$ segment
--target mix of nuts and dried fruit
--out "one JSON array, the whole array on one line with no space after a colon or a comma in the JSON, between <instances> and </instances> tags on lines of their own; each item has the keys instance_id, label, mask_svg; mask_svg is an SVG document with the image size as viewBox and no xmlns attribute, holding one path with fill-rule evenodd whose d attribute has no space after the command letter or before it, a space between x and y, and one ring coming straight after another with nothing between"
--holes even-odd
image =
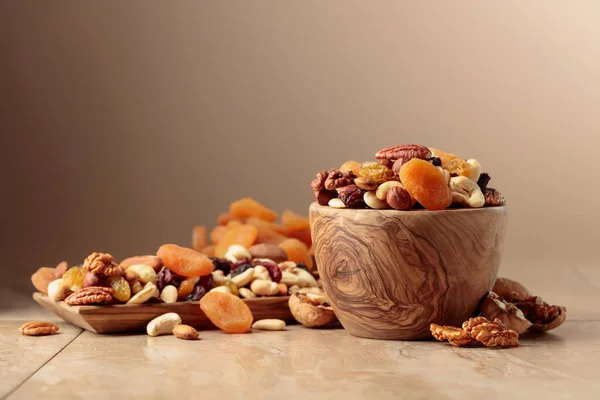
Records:
<instances>
[{"instance_id":1,"label":"mix of nuts and dried fruit","mask_svg":"<svg viewBox=\"0 0 600 400\"><path fill-rule=\"evenodd\" d=\"M304 325L314 327L335 321L335 316L320 287L316 268L309 250L311 243L308 219L287 210L282 214L282 224L276 225L277 214L249 197L231 204L229 213L220 215L217 225L210 234L212 244L207 246L206 229L198 226L193 229L193 249L171 244L161 245L156 254L130 257L118 262L111 254L96 252L89 255L82 264L69 268L67 262L61 262L56 268L42 267L32 275L32 282L36 289L56 302L62 301L70 305L92 305L166 303L198 301L202 310L217 327L232 333L246 332L252 326L253 318L248 306L241 299L275 296L290 296L289 303L293 316ZM169 331L183 322L176 314L168 313L148 325L148 334L164 331L165 321L174 324ZM284 329L284 321L263 320L254 322L254 328L267 330ZM184 332L187 328L177 327L179 336L194 336L194 333ZM328 315L321 321L315 321L314 315Z\"/></svg>"},{"instance_id":2,"label":"mix of nuts and dried fruit","mask_svg":"<svg viewBox=\"0 0 600 400\"><path fill-rule=\"evenodd\" d=\"M375 156L378 161L347 161L338 168L319 172L310 184L316 200L320 205L338 208L359 208L408 210L416 208L424 208L430 210L440 210L452 207L480 208L486 206L497 206L505 204L505 200L501 193L488 186L490 175L482 171L480 163L475 159L462 159L456 155L420 145L410 144L386 148L378 151Z\"/></svg>"},{"instance_id":3,"label":"mix of nuts and dried fruit","mask_svg":"<svg viewBox=\"0 0 600 400\"><path fill-rule=\"evenodd\" d=\"M443 326L436 324L431 324L430 329L433 337L439 341L448 341L451 345L459 347L477 343L480 343L488 347L519 347L519 335L529 331L545 332L561 325L566 319L566 307L548 304L539 297L533 295L520 283L508 278L498 278L492 290L487 295L479 307L479 315L464 322L461 327Z\"/></svg>"}]
</instances>

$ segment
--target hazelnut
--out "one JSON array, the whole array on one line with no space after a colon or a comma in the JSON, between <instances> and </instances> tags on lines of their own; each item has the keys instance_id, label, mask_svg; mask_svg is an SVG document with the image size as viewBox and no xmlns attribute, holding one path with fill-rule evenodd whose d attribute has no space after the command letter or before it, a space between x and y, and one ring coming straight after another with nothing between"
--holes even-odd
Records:
<instances>
[{"instance_id":1,"label":"hazelnut","mask_svg":"<svg viewBox=\"0 0 600 400\"><path fill-rule=\"evenodd\" d=\"M95 286L100 286L102 287L107 286L107 280L105 276L96 274L92 272L86 272L84 276L82 287L85 288Z\"/></svg>"},{"instance_id":2,"label":"hazelnut","mask_svg":"<svg viewBox=\"0 0 600 400\"><path fill-rule=\"evenodd\" d=\"M357 177L354 182L356 186L357 186L361 189L368 191L372 191L376 189L377 189L378 185L377 183L369 178L365 177Z\"/></svg>"},{"instance_id":3,"label":"hazelnut","mask_svg":"<svg viewBox=\"0 0 600 400\"><path fill-rule=\"evenodd\" d=\"M324 297L322 298L311 298L306 294L302 294L297 292L293 292L290 297L288 304L291 312L294 318L305 327L320 327L331 323L337 320L337 318L332 308L327 303Z\"/></svg>"},{"instance_id":4,"label":"hazelnut","mask_svg":"<svg viewBox=\"0 0 600 400\"><path fill-rule=\"evenodd\" d=\"M519 334L521 334L529 329L533 324L528 320L526 318L522 311L513 304L505 301L493 292L489 292L486 298L480 307L481 315L489 320L493 320L497 318L505 324L507 328L515 331Z\"/></svg>"},{"instance_id":5,"label":"hazelnut","mask_svg":"<svg viewBox=\"0 0 600 400\"><path fill-rule=\"evenodd\" d=\"M399 186L392 186L387 192L386 196L386 200L389 206L397 210L409 210L412 206L412 202L410 194L403 187Z\"/></svg>"},{"instance_id":6,"label":"hazelnut","mask_svg":"<svg viewBox=\"0 0 600 400\"><path fill-rule=\"evenodd\" d=\"M514 280L506 278L497 278L492 291L496 294L501 298L507 302L514 303L525 299L531 296L531 294L527 288L526 288L520 283Z\"/></svg>"}]
</instances>

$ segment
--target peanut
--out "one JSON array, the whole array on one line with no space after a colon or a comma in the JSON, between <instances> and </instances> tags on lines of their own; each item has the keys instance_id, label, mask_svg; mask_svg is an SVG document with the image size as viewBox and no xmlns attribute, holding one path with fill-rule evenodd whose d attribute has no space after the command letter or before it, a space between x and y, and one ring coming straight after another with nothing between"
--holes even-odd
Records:
<instances>
[{"instance_id":1,"label":"peanut","mask_svg":"<svg viewBox=\"0 0 600 400\"><path fill-rule=\"evenodd\" d=\"M279 293L279 287L277 283L263 280L256 280L251 283L250 288L255 295L267 296L271 296L275 295Z\"/></svg>"},{"instance_id":2,"label":"peanut","mask_svg":"<svg viewBox=\"0 0 600 400\"><path fill-rule=\"evenodd\" d=\"M250 299L258 297L250 290L250 289L242 287L243 288L239 288L239 295L244 298L246 299Z\"/></svg>"},{"instance_id":3,"label":"peanut","mask_svg":"<svg viewBox=\"0 0 600 400\"><path fill-rule=\"evenodd\" d=\"M233 294L230 288L226 286L219 286L210 290L209 292L221 292L231 294Z\"/></svg>"},{"instance_id":4,"label":"peanut","mask_svg":"<svg viewBox=\"0 0 600 400\"><path fill-rule=\"evenodd\" d=\"M177 301L178 296L178 292L176 287L172 285L168 285L163 288L163 289L160 295L160 297L165 303L169 304L176 303Z\"/></svg>"},{"instance_id":5,"label":"peanut","mask_svg":"<svg viewBox=\"0 0 600 400\"><path fill-rule=\"evenodd\" d=\"M252 328L260 330L279 331L285 329L286 325L285 321L278 319L262 319L264 320L259 320L253 323Z\"/></svg>"},{"instance_id":6,"label":"peanut","mask_svg":"<svg viewBox=\"0 0 600 400\"><path fill-rule=\"evenodd\" d=\"M254 273L253 280L260 279L270 281L272 280L268 271L265 267L261 265L257 265L254 269Z\"/></svg>"}]
</instances>

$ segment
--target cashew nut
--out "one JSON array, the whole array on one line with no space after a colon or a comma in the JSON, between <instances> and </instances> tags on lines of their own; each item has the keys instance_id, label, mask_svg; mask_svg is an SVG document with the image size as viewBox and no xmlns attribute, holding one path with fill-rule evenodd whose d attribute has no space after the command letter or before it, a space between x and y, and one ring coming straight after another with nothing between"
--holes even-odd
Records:
<instances>
[{"instance_id":1,"label":"cashew nut","mask_svg":"<svg viewBox=\"0 0 600 400\"><path fill-rule=\"evenodd\" d=\"M248 260L253 259L251 255L245 247L240 245L231 245L226 252L225 257L229 262L235 263L244 259Z\"/></svg>"},{"instance_id":2,"label":"cashew nut","mask_svg":"<svg viewBox=\"0 0 600 400\"><path fill-rule=\"evenodd\" d=\"M157 279L157 275L155 271L152 267L146 265L140 264L136 264L138 265L133 265L127 268L127 270L130 270L136 273L139 277L139 279L142 284L146 284L149 282L155 282Z\"/></svg>"},{"instance_id":3,"label":"cashew nut","mask_svg":"<svg viewBox=\"0 0 600 400\"><path fill-rule=\"evenodd\" d=\"M279 284L278 282L279 294L280 295L284 296L288 294L288 288L286 284L280 282Z\"/></svg>"},{"instance_id":4,"label":"cashew nut","mask_svg":"<svg viewBox=\"0 0 600 400\"><path fill-rule=\"evenodd\" d=\"M294 267L289 269L286 271L282 271L282 277L281 282L289 286L297 285L301 288L308 287L318 287L318 284L315 278L307 271L301 268Z\"/></svg>"},{"instance_id":5,"label":"cashew nut","mask_svg":"<svg viewBox=\"0 0 600 400\"><path fill-rule=\"evenodd\" d=\"M159 291L156 285L149 281L144 287L144 288L128 300L126 304L142 304L146 302L151 298L159 295Z\"/></svg>"},{"instance_id":6,"label":"cashew nut","mask_svg":"<svg viewBox=\"0 0 600 400\"><path fill-rule=\"evenodd\" d=\"M268 271L263 265L257 265L254 269L254 273L253 280L258 279L260 279L270 281L272 280Z\"/></svg>"},{"instance_id":7,"label":"cashew nut","mask_svg":"<svg viewBox=\"0 0 600 400\"><path fill-rule=\"evenodd\" d=\"M373 209L382 209L389 208L388 204L385 200L381 200L377 198L376 193L375 191L368 191L363 194L363 199L367 206Z\"/></svg>"},{"instance_id":8,"label":"cashew nut","mask_svg":"<svg viewBox=\"0 0 600 400\"><path fill-rule=\"evenodd\" d=\"M238 291L240 296L246 299L250 299L258 297L250 290L251 289L241 287L243 288L239 288Z\"/></svg>"},{"instance_id":9,"label":"cashew nut","mask_svg":"<svg viewBox=\"0 0 600 400\"><path fill-rule=\"evenodd\" d=\"M244 286L251 282L254 276L255 271L255 267L250 267L252 268L249 268L243 272L231 278L231 281L239 288Z\"/></svg>"},{"instance_id":10,"label":"cashew nut","mask_svg":"<svg viewBox=\"0 0 600 400\"><path fill-rule=\"evenodd\" d=\"M328 205L329 207L336 208L346 208L346 206L341 199L337 198L332 198L334 199L329 200Z\"/></svg>"},{"instance_id":11,"label":"cashew nut","mask_svg":"<svg viewBox=\"0 0 600 400\"><path fill-rule=\"evenodd\" d=\"M177 301L178 295L178 291L176 287L172 285L166 285L160 294L160 298L166 303L169 304L176 303Z\"/></svg>"},{"instance_id":12,"label":"cashew nut","mask_svg":"<svg viewBox=\"0 0 600 400\"><path fill-rule=\"evenodd\" d=\"M387 194L388 190L392 187L397 186L404 186L398 181L389 181L382 183L376 190L375 194L376 194L377 199L384 201L385 201Z\"/></svg>"},{"instance_id":13,"label":"cashew nut","mask_svg":"<svg viewBox=\"0 0 600 400\"><path fill-rule=\"evenodd\" d=\"M221 292L225 293L232 294L232 292L230 288L226 286L219 286L210 290L209 292Z\"/></svg>"},{"instance_id":14,"label":"cashew nut","mask_svg":"<svg viewBox=\"0 0 600 400\"><path fill-rule=\"evenodd\" d=\"M250 288L255 295L267 296L271 296L279 294L279 287L277 283L269 281L261 280L255 280L251 283Z\"/></svg>"},{"instance_id":15,"label":"cashew nut","mask_svg":"<svg viewBox=\"0 0 600 400\"><path fill-rule=\"evenodd\" d=\"M442 172L445 178L446 184L449 184L451 175L450 172L442 167L437 167L440 172Z\"/></svg>"},{"instance_id":16,"label":"cashew nut","mask_svg":"<svg viewBox=\"0 0 600 400\"><path fill-rule=\"evenodd\" d=\"M307 288L302 288L298 290L298 293L306 294L309 293L318 293L316 294L322 293L322 289L321 289L318 287L305 287Z\"/></svg>"},{"instance_id":17,"label":"cashew nut","mask_svg":"<svg viewBox=\"0 0 600 400\"><path fill-rule=\"evenodd\" d=\"M47 290L48 296L51 300L56 302L60 301L64 299L69 288L64 284L62 279L56 279L49 284Z\"/></svg>"},{"instance_id":18,"label":"cashew nut","mask_svg":"<svg viewBox=\"0 0 600 400\"><path fill-rule=\"evenodd\" d=\"M475 159L468 159L467 158L466 163L471 167L469 175L469 178L475 182L477 182L480 176L481 168L481 166L479 162Z\"/></svg>"},{"instance_id":19,"label":"cashew nut","mask_svg":"<svg viewBox=\"0 0 600 400\"><path fill-rule=\"evenodd\" d=\"M465 204L473 208L481 208L485 203L485 196L475 181L463 176L459 176L450 178L450 187L452 194L452 199L453 203Z\"/></svg>"},{"instance_id":20,"label":"cashew nut","mask_svg":"<svg viewBox=\"0 0 600 400\"><path fill-rule=\"evenodd\" d=\"M143 287L139 281L135 281L132 285L131 283L131 291L133 295L135 295L139 293L139 292L143 290Z\"/></svg>"},{"instance_id":21,"label":"cashew nut","mask_svg":"<svg viewBox=\"0 0 600 400\"><path fill-rule=\"evenodd\" d=\"M292 268L294 268L296 267L296 263L292 261L286 261L278 264L279 268L283 271L286 271Z\"/></svg>"},{"instance_id":22,"label":"cashew nut","mask_svg":"<svg viewBox=\"0 0 600 400\"><path fill-rule=\"evenodd\" d=\"M279 331L285 329L286 325L285 321L278 319L262 319L264 320L259 320L253 323L252 326L253 329L264 330L275 331Z\"/></svg>"},{"instance_id":23,"label":"cashew nut","mask_svg":"<svg viewBox=\"0 0 600 400\"><path fill-rule=\"evenodd\" d=\"M216 270L212 272L213 281L215 286L221 286L226 283L226 278L224 272L221 270Z\"/></svg>"},{"instance_id":24,"label":"cashew nut","mask_svg":"<svg viewBox=\"0 0 600 400\"><path fill-rule=\"evenodd\" d=\"M298 285L291 285L293 286L289 286L288 290L290 294L296 293L299 292L300 288Z\"/></svg>"},{"instance_id":25,"label":"cashew nut","mask_svg":"<svg viewBox=\"0 0 600 400\"><path fill-rule=\"evenodd\" d=\"M171 334L174 328L182 323L181 317L176 313L167 313L159 316L154 319L148 323L146 331L149 336L157 336L163 334Z\"/></svg>"}]
</instances>

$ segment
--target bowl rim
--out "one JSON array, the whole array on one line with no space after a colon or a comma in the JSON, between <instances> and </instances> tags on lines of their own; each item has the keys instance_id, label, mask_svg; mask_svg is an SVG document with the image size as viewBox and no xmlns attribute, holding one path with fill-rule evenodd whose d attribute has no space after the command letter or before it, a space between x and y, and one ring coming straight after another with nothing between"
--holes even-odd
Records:
<instances>
[{"instance_id":1,"label":"bowl rim","mask_svg":"<svg viewBox=\"0 0 600 400\"><path fill-rule=\"evenodd\" d=\"M341 213L346 212L369 213L375 212L393 215L422 214L434 214L453 213L486 212L490 212L502 210L506 210L507 208L506 204L497 206L488 206L477 208L448 208L440 210L414 209L406 210L384 209L358 208L337 208L319 204L315 201L310 204L309 209L327 210L331 212L336 212Z\"/></svg>"}]
</instances>

